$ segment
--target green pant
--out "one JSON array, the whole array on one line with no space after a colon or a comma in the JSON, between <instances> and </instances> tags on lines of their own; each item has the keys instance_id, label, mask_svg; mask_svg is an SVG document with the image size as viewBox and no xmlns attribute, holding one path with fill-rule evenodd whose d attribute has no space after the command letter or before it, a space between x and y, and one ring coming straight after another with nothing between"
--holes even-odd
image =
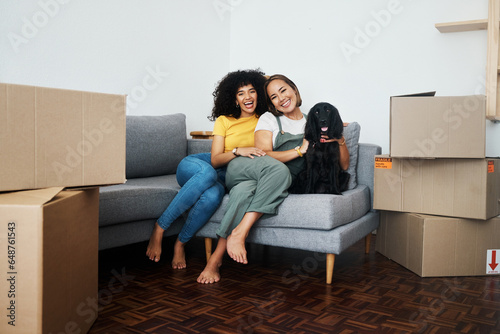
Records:
<instances>
[{"instance_id":1,"label":"green pant","mask_svg":"<svg viewBox=\"0 0 500 334\"><path fill-rule=\"evenodd\" d=\"M225 214L217 231L217 235L221 237L226 238L241 221L246 212L257 212L267 214L276 214L277 208L288 195L287 190L291 183L291 177L289 169L286 165L271 157L266 156L252 158L244 157L238 157L232 160L227 166L226 179L226 185L229 190L229 200Z\"/></svg>"}]
</instances>

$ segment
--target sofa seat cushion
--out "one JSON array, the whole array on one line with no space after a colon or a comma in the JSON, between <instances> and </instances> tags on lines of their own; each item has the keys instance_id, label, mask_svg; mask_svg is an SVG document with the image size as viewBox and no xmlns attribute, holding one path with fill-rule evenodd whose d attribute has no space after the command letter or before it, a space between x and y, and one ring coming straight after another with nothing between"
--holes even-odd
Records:
<instances>
[{"instance_id":1,"label":"sofa seat cushion","mask_svg":"<svg viewBox=\"0 0 500 334\"><path fill-rule=\"evenodd\" d=\"M323 230L329 230L356 220L363 216L371 209L370 202L370 192L368 187L364 185L358 185L356 188L346 191L341 195L309 194L305 195L299 194L290 194L278 208L278 215L269 216L265 216L258 221L254 226L265 227L274 227ZM224 214L228 202L229 196L226 194L221 205L211 218L209 222L216 223L220 223Z\"/></svg>"},{"instance_id":2,"label":"sofa seat cushion","mask_svg":"<svg viewBox=\"0 0 500 334\"><path fill-rule=\"evenodd\" d=\"M246 241L251 243L303 250L322 253L340 254L359 240L366 236L377 228L379 224L379 213L375 211L371 211L358 219L349 223L327 231L311 229L299 229L278 227L274 228L254 226L250 231ZM197 234L198 237L202 237L215 238L219 224L208 222Z\"/></svg>"},{"instance_id":3,"label":"sofa seat cushion","mask_svg":"<svg viewBox=\"0 0 500 334\"><path fill-rule=\"evenodd\" d=\"M175 175L166 175L153 177L130 179L124 184L101 187L100 192L100 202L99 225L103 226L135 221L159 218L178 192L180 188L176 180Z\"/></svg>"}]
</instances>

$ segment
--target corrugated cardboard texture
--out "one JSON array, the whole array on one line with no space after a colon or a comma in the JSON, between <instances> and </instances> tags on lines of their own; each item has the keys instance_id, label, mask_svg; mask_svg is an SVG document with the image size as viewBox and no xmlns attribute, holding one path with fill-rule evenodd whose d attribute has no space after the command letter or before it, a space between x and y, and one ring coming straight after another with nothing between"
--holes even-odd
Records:
<instances>
[{"instance_id":1,"label":"corrugated cardboard texture","mask_svg":"<svg viewBox=\"0 0 500 334\"><path fill-rule=\"evenodd\" d=\"M474 95L472 96L440 97L411 96L391 98L390 141L390 156L395 157L458 158L485 158L485 108L486 98L482 95Z\"/></svg>"},{"instance_id":2,"label":"corrugated cardboard texture","mask_svg":"<svg viewBox=\"0 0 500 334\"><path fill-rule=\"evenodd\" d=\"M381 210L421 213L465 218L482 219L488 219L500 214L500 159L410 159L390 158L392 164L390 168L381 168L376 164L375 168L374 191L374 208ZM377 158L388 159L387 155L375 157L377 163Z\"/></svg>"},{"instance_id":3,"label":"corrugated cardboard texture","mask_svg":"<svg viewBox=\"0 0 500 334\"><path fill-rule=\"evenodd\" d=\"M125 182L125 96L18 85L0 84L0 169L0 191L6 191L60 186L67 187L112 184Z\"/></svg>"},{"instance_id":4,"label":"corrugated cardboard texture","mask_svg":"<svg viewBox=\"0 0 500 334\"><path fill-rule=\"evenodd\" d=\"M0 225L4 227L0 232L0 239L5 246L0 261L0 265L7 277L0 281L0 304L12 318L5 317L0 326L0 333L46 333L87 332L97 317L97 313L93 305L88 305L88 300L96 300L98 284L98 188L75 191L61 191L58 187L24 192L0 194ZM13 313L5 308L14 304ZM26 198L26 203L22 205L22 197ZM14 327L8 321L14 321ZM9 250L12 257L7 257Z\"/></svg>"},{"instance_id":5,"label":"corrugated cardboard texture","mask_svg":"<svg viewBox=\"0 0 500 334\"><path fill-rule=\"evenodd\" d=\"M423 277L469 276L486 275L487 255L487 249L500 249L500 216L487 220L474 220L406 213L402 213L382 211L380 227L377 232L376 250L391 259L419 275Z\"/></svg>"}]
</instances>

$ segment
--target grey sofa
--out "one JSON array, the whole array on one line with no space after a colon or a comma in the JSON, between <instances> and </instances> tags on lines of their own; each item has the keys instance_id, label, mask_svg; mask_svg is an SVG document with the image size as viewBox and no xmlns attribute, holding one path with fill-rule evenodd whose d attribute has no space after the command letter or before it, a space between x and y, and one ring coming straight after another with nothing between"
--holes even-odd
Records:
<instances>
[{"instance_id":1,"label":"grey sofa","mask_svg":"<svg viewBox=\"0 0 500 334\"><path fill-rule=\"evenodd\" d=\"M211 140L195 139L187 139L186 134L185 114L173 114L160 116L127 116L127 132L126 183L100 188L99 239L100 250L148 240L156 220L172 200L180 188L175 179L176 168L181 159L188 154L210 151ZM259 220L253 228L247 240L252 243L313 251L327 254L327 283L331 283L333 270L334 257L364 237L367 243L370 235L379 225L379 214L372 209L374 156L381 153L381 149L378 145L358 143L359 129L358 123L351 123L344 132L351 157L349 170L351 174L350 189L342 195L289 195L281 205L277 215ZM197 237L205 237L207 248L207 258L211 251L211 240L216 238L215 231L223 216L228 199L227 194L221 205L204 227L197 233ZM181 217L165 232L165 236L178 234L185 217Z\"/></svg>"}]
</instances>

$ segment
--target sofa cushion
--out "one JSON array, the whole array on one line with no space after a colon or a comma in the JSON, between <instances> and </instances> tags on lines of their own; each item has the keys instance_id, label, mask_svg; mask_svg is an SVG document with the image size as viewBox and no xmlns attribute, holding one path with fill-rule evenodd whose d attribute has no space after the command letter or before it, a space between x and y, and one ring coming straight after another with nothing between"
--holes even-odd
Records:
<instances>
[{"instance_id":1,"label":"sofa cushion","mask_svg":"<svg viewBox=\"0 0 500 334\"><path fill-rule=\"evenodd\" d=\"M358 145L360 133L360 126L357 122L353 122L348 124L348 126L344 128L344 136L349 153L350 157L350 162L349 167L347 171L350 175L348 189L352 189L356 188L357 184L357 177L356 173L358 158Z\"/></svg>"},{"instance_id":2,"label":"sofa cushion","mask_svg":"<svg viewBox=\"0 0 500 334\"><path fill-rule=\"evenodd\" d=\"M151 219L158 219L174 198L180 188L176 180L176 175L166 175L146 178L129 179L125 184L115 185L100 188L100 198L99 225L104 226L128 222Z\"/></svg>"},{"instance_id":3,"label":"sofa cushion","mask_svg":"<svg viewBox=\"0 0 500 334\"><path fill-rule=\"evenodd\" d=\"M133 178L175 174L177 166L187 153L186 118L185 114L170 114L172 115L150 116L127 116L126 133L126 177L129 179Z\"/></svg>"},{"instance_id":4,"label":"sofa cushion","mask_svg":"<svg viewBox=\"0 0 500 334\"><path fill-rule=\"evenodd\" d=\"M360 218L352 222L328 231L322 230L291 228L280 228L258 227L254 226L250 231L246 240L247 242L296 249L301 249L314 252L325 253L339 254L376 229L379 224L379 212L371 211ZM196 236L203 237L215 238L218 227L217 223L208 222L198 232Z\"/></svg>"},{"instance_id":5,"label":"sofa cushion","mask_svg":"<svg viewBox=\"0 0 500 334\"><path fill-rule=\"evenodd\" d=\"M334 228L351 222L365 215L371 209L370 195L369 188L364 185L359 185L354 189L345 191L342 195L310 194L290 194L278 208L278 215L265 216L258 221L254 226L265 227L277 227L307 229L330 230ZM225 212L229 196L225 195L222 203L218 209L210 219L210 222L220 223Z\"/></svg>"}]
</instances>

